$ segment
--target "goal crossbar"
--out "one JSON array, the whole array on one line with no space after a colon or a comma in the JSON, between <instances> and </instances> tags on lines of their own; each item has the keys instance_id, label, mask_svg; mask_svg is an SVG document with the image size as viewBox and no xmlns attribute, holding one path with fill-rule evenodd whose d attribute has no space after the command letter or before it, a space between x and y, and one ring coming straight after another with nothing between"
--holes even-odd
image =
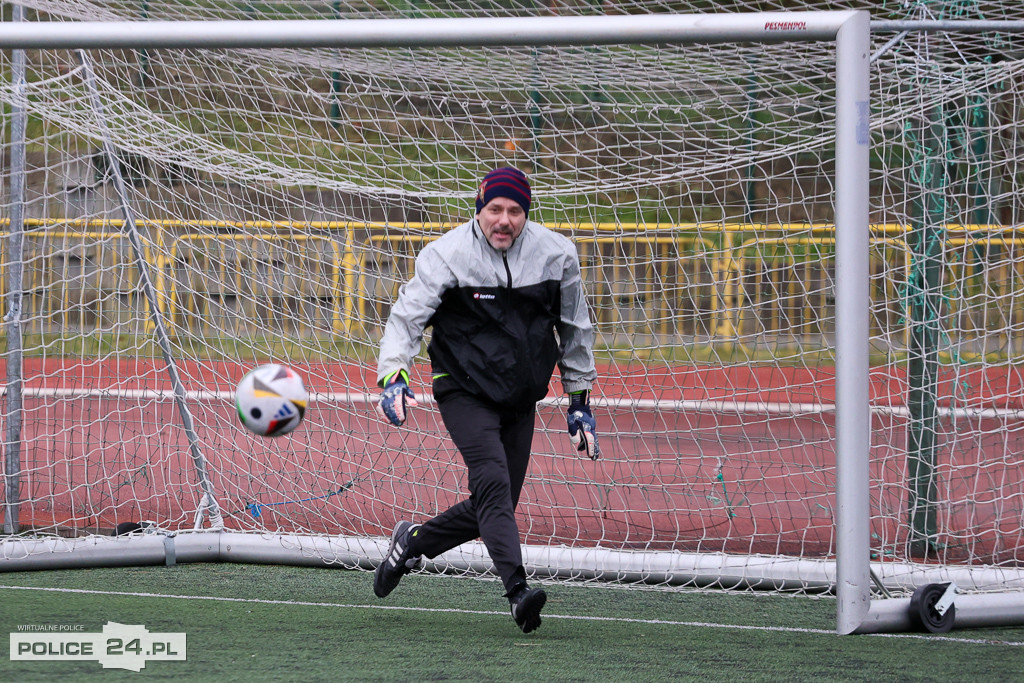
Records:
<instances>
[{"instance_id":1,"label":"goal crossbar","mask_svg":"<svg viewBox=\"0 0 1024 683\"><path fill-rule=\"evenodd\" d=\"M63 49L306 48L319 47L352 48L389 47L589 45L710 43L728 41L774 42L835 39L839 29L858 15L854 11L718 15L637 15L614 17L537 17L339 20L181 21L132 22L128 31L124 21L0 24L0 49Z\"/></svg>"}]
</instances>

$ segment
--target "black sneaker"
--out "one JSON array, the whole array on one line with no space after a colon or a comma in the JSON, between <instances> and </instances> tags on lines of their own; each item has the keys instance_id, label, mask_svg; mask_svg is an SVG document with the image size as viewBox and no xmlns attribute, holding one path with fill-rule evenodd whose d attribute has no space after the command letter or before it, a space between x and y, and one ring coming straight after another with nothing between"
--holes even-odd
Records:
<instances>
[{"instance_id":1,"label":"black sneaker","mask_svg":"<svg viewBox=\"0 0 1024 683\"><path fill-rule=\"evenodd\" d=\"M546 602L546 592L540 588L530 588L524 583L509 597L512 615L516 623L524 633L529 633L539 627L541 623L540 613Z\"/></svg>"},{"instance_id":2,"label":"black sneaker","mask_svg":"<svg viewBox=\"0 0 1024 683\"><path fill-rule=\"evenodd\" d=\"M422 558L420 556L412 557L409 552L409 542L411 535L419 526L407 521L402 521L397 524L393 531L389 547L385 556L375 572L373 588L375 593L378 597L383 598L390 594L397 586L403 576L419 566Z\"/></svg>"}]
</instances>

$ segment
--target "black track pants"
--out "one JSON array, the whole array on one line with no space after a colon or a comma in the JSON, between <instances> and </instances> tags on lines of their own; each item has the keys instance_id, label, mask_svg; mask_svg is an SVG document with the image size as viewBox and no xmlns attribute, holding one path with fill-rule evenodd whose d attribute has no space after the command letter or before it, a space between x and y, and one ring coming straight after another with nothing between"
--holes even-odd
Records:
<instances>
[{"instance_id":1,"label":"black track pants","mask_svg":"<svg viewBox=\"0 0 1024 683\"><path fill-rule=\"evenodd\" d=\"M471 540L481 538L507 591L525 580L519 534L514 514L528 467L535 423L535 405L523 410L505 410L484 402L460 390L438 392L444 382L435 382L435 395L444 422L467 467L470 496L422 525L413 542L414 552L431 558Z\"/></svg>"}]
</instances>

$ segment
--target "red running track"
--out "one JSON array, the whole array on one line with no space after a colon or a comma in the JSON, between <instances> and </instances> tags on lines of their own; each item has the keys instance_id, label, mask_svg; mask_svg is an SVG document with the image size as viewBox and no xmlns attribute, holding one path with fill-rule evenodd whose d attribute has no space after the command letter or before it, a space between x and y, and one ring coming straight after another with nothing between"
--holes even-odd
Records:
<instances>
[{"instance_id":1,"label":"red running track","mask_svg":"<svg viewBox=\"0 0 1024 683\"><path fill-rule=\"evenodd\" d=\"M604 455L596 464L569 453L561 408L540 407L534 458L519 514L524 542L616 547L828 556L834 551L834 413L799 404L832 404L835 394L832 371L801 368L651 368L636 364L602 367L597 414ZM372 374L354 365L320 363L299 367L316 398L303 427L293 436L270 440L251 436L237 426L230 400L211 395L189 402L219 501L232 527L382 535L400 518L424 519L464 496L463 470L433 409L418 409L405 429L393 430L378 421L362 395L375 393ZM22 524L87 528L113 527L118 521L157 520L172 526L190 526L198 500L195 471L162 363L151 359L81 362L28 359L25 366L26 394L22 457ZM960 421L972 431L944 431L938 435L939 525L947 561L1023 562L1022 506L1024 502L1024 426L1017 420L994 417ZM880 413L871 428L872 531L880 554L899 555L906 542L906 418ZM1024 393L1020 372L999 368L942 378L961 407L1019 409ZM229 392L248 368L232 362L181 365L188 391ZM873 405L899 407L906 380L876 371L871 383ZM773 403L796 407L790 414L768 414L753 405Z\"/></svg>"}]
</instances>

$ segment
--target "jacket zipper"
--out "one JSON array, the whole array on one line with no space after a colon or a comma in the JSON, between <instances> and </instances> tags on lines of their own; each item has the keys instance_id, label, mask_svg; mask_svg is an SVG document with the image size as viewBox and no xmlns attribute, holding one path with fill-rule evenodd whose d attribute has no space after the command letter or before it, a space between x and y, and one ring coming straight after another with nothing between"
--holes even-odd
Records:
<instances>
[{"instance_id":1,"label":"jacket zipper","mask_svg":"<svg viewBox=\"0 0 1024 683\"><path fill-rule=\"evenodd\" d=\"M507 251L503 251L502 256L507 278L507 287L510 291L512 287L512 278L510 269L507 257Z\"/></svg>"}]
</instances>

